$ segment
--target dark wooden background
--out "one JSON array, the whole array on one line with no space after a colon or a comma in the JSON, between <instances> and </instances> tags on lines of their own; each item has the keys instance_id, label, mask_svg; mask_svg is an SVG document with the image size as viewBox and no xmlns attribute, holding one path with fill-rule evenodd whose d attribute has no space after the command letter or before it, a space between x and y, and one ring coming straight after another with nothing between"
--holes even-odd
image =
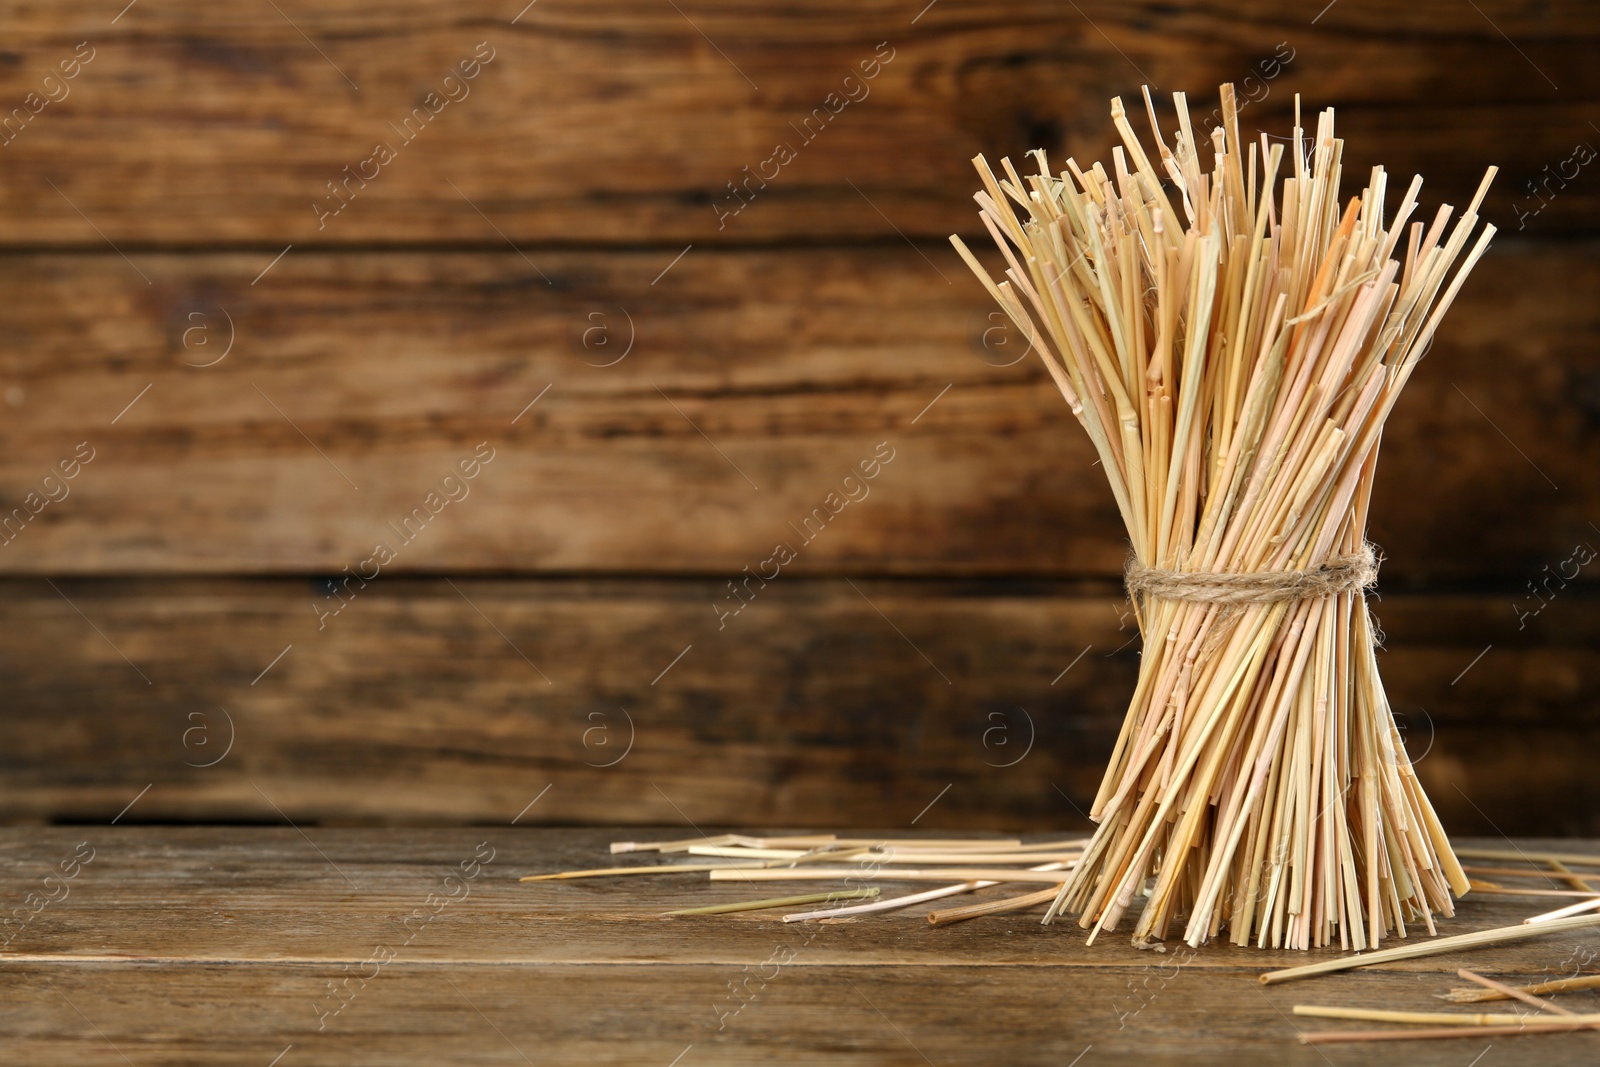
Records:
<instances>
[{"instance_id":1,"label":"dark wooden background","mask_svg":"<svg viewBox=\"0 0 1600 1067\"><path fill-rule=\"evenodd\" d=\"M1463 204L1486 163L1502 167L1485 213L1502 229L1395 415L1384 445L1371 535L1382 547L1383 670L1424 781L1453 831L1543 834L1600 832L1600 779L1594 772L1600 562L1561 583L1577 545L1600 545L1600 163L1573 163L1578 145L1600 147L1600 18L1582 2L1250 3L811 2L801 5L542 0L247 2L97 0L81 5L0 3L0 343L0 511L59 494L0 548L0 820L344 823L589 822L1031 828L1080 825L1132 688L1139 648L1116 579L1126 547L1092 452L1041 369L989 319L989 301L943 240L975 229L969 156L1048 148L1057 160L1110 158L1109 96L1184 89L1204 115L1218 85L1290 53L1243 124L1286 134L1294 98L1337 107L1352 192L1372 163L1425 176L1424 205ZM482 441L495 458L334 617L329 592ZM894 457L810 545L792 529L884 442ZM728 584L782 541L799 556L719 630ZM492 56L409 144L392 130L473 54ZM382 141L395 155L321 227L313 204ZM877 76L808 143L794 129L876 53ZM797 155L732 218L729 189L783 142ZM42 480L84 441L95 457L68 483Z\"/></svg>"}]
</instances>

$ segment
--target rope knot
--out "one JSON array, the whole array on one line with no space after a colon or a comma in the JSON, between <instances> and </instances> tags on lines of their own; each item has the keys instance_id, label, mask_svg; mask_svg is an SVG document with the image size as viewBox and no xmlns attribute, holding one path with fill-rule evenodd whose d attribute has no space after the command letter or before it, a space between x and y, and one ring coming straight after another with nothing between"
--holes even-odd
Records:
<instances>
[{"instance_id":1,"label":"rope knot","mask_svg":"<svg viewBox=\"0 0 1600 1067\"><path fill-rule=\"evenodd\" d=\"M1133 598L1156 597L1169 600L1223 604L1274 603L1297 600L1316 599L1370 587L1377 581L1378 560L1371 545L1364 543L1358 552L1334 557L1322 565L1302 570L1250 572L1187 572L1148 567L1135 557L1129 560L1125 573L1126 588Z\"/></svg>"}]
</instances>

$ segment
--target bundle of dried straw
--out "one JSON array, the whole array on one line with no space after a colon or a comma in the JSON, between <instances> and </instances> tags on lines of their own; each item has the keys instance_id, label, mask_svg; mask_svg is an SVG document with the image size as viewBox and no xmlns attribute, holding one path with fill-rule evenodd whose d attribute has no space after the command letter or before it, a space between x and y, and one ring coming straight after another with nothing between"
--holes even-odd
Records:
<instances>
[{"instance_id":1,"label":"bundle of dried straw","mask_svg":"<svg viewBox=\"0 0 1600 1067\"><path fill-rule=\"evenodd\" d=\"M1297 117L1288 146L1292 173L1277 183L1285 145L1241 140L1232 86L1221 87L1223 126L1211 132L1212 169L1205 171L1182 93L1174 96L1179 127L1168 149L1145 91L1160 166L1142 148L1118 99L1110 112L1121 139L1110 176L1101 164L1052 174L1043 151L1035 152L1039 173L1023 179L1006 159L1002 181L979 156L981 218L1006 258L1005 281L996 283L958 237L954 246L1038 352L1097 451L1134 548L1126 579L1145 644L1136 691L1091 814L1099 828L1044 920L1069 911L1096 937L1144 896L1134 940L1165 937L1176 915L1186 915L1185 941L1196 946L1225 929L1238 945L1367 947L1419 920L1429 929L1470 886L1410 765L1379 678L1365 594L1377 565L1364 534L1381 432L1392 407L1495 228L1487 225L1468 250L1492 167L1465 214L1449 227L1449 205L1428 225L1409 223L1422 179L1416 177L1385 226L1386 173L1374 167L1366 188L1340 212L1341 153L1330 108L1308 144Z\"/></svg>"}]
</instances>

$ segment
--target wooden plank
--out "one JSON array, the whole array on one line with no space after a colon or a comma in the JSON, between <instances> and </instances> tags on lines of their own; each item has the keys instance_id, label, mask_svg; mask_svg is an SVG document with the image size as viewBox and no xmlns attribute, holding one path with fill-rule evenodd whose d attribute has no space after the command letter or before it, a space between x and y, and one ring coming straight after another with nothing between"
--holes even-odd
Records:
<instances>
[{"instance_id":1,"label":"wooden plank","mask_svg":"<svg viewBox=\"0 0 1600 1067\"><path fill-rule=\"evenodd\" d=\"M777 895L773 886L718 882L692 874L528 884L517 881L523 874L625 863L657 863L656 856L613 858L606 849L610 840L672 837L673 828L551 829L509 825L505 818L489 826L403 830L343 828L239 827L52 827L0 830L0 900L19 903L31 892L59 898L0 927L5 963L210 962L340 963L364 958L374 941L404 941L405 959L413 964L463 961L517 965L648 963L715 964L759 954L795 930L806 940L806 965L939 967L943 965L1140 967L1154 959L1124 936L1105 936L1091 948L1071 922L1053 926L1044 941L1033 934L1043 910L928 929L925 915L952 899L820 926L784 924L783 910L666 919L667 910ZM1549 905L1537 900L1484 895L1465 899L1448 932L1463 933L1516 923ZM1483 954L1485 967L1538 981L1571 946L1559 940L1501 946ZM1184 962L1200 971L1257 972L1286 965L1277 954L1236 947L1223 939ZM432 920L401 922L431 892L446 899ZM1439 959L1399 961L1385 970L1419 974L1444 969ZM999 899L1033 887L1013 886L967 894L953 903ZM883 898L927 890L927 883L882 881ZM1592 852L1592 843L1558 838L1551 848ZM196 924L195 907L227 922ZM1483 838L1473 843L1510 849L1504 838ZM807 888L822 891L844 887L830 881ZM903 827L874 833L917 836ZM1168 953L1191 955L1176 939ZM45 888L44 872L60 869Z\"/></svg>"},{"instance_id":2,"label":"wooden plank","mask_svg":"<svg viewBox=\"0 0 1600 1067\"><path fill-rule=\"evenodd\" d=\"M0 589L0 668L8 679L8 714L0 719L5 819L110 819L148 786L128 820L296 822L506 822L542 794L524 822L756 824L803 814L833 824L936 827L1080 828L1134 684L1138 652L1126 604L1067 583L779 579L719 629L714 608L724 588L715 580L452 580L379 577L321 623L335 602L308 580L66 580L10 579ZM1587 756L1600 670L1600 610L1574 590L1518 632L1508 597L1388 595L1376 609L1387 634L1381 666L1424 782L1450 828L1483 832L1594 832L1599 805Z\"/></svg>"},{"instance_id":3,"label":"wooden plank","mask_svg":"<svg viewBox=\"0 0 1600 1067\"><path fill-rule=\"evenodd\" d=\"M1141 83L1189 91L1203 120L1218 82L1234 79L1257 98L1245 121L1286 136L1295 92L1312 108L1337 105L1351 174L1383 161L1404 179L1424 172L1430 196L1462 205L1488 162L1504 168L1488 210L1496 220L1552 234L1593 228L1600 219L1600 183L1583 179L1574 146L1596 143L1586 103L1600 88L1591 60L1598 31L1582 4L1417 5L1402 15L1386 5L1345 2L1316 20L1287 25L1270 5L1220 13L1192 4L1093 2L1066 8L1031 0L994 4L945 0L926 12L815 2L762 12L617 0L604 4L473 0L454 4L292 1L264 17L194 0L116 11L9 5L0 98L12 123L0 185L4 242L35 245L258 243L266 258L288 244L381 242L534 242L701 243L848 236L935 235L974 227L968 159L978 151L1019 154L1035 147L1110 163L1109 97L1136 99ZM491 57L470 81L444 81L475 55ZM1523 186L1552 180L1537 196Z\"/></svg>"},{"instance_id":4,"label":"wooden plank","mask_svg":"<svg viewBox=\"0 0 1600 1067\"><path fill-rule=\"evenodd\" d=\"M829 1063L1062 1064L1076 1056L1109 1063L1342 1064L1371 1050L1303 1048L1290 1008L1300 1002L1433 1009L1463 963L1516 980L1568 973L1592 957L1596 937L1509 945L1263 990L1254 977L1282 955L1219 945L1138 952L1118 936L1085 947L1079 930L1015 915L932 929L916 912L793 927L758 913L691 920L659 918L659 911L731 892L727 887L642 880L531 887L513 880L524 867L601 855L612 832L533 830L500 826L445 831L228 828L89 827L0 831L0 901L22 900L64 856L93 855L0 955L0 987L10 1008L0 1045L13 1062L64 1064L125 1057L131 1062L234 1064L434 1063L445 1062L745 1063L765 1059ZM1600 1036L1524 1036L1515 1047L1543 1064L1592 1063ZM1406 1063L1457 1064L1481 1052L1483 1042L1464 1039L1406 1046ZM1482 929L1515 914L1502 901L1466 899L1451 929ZM477 873L449 890L456 902L438 904L448 872ZM1560 847L1593 852L1595 841L1567 841ZM1579 1009L1595 994L1563 997ZM419 911L433 918L400 926Z\"/></svg>"},{"instance_id":5,"label":"wooden plank","mask_svg":"<svg viewBox=\"0 0 1600 1067\"><path fill-rule=\"evenodd\" d=\"M739 574L791 543L799 573L1117 575L1127 554L1123 532L1088 443L1036 360L1005 338L980 286L956 273L948 287L921 257L904 247L708 252L697 248L659 279L672 258L655 252L539 254L549 285L514 253L288 255L256 284L260 256L138 255L148 286L116 255L29 255L0 260L7 348L0 356L0 517L56 484L59 503L36 496L0 546L0 570L12 573L298 573L356 568L483 441L495 460L384 571L593 572ZM1600 513L1592 347L1600 342L1599 271L1593 246L1508 244L1483 261L1389 425L1372 516L1387 583L1499 578L1519 587L1561 565ZM848 506L844 478L880 450L894 457ZM70 484L43 479L81 443L96 456Z\"/></svg>"},{"instance_id":6,"label":"wooden plank","mask_svg":"<svg viewBox=\"0 0 1600 1067\"><path fill-rule=\"evenodd\" d=\"M508 966L387 964L325 1031L316 1031L319 994L372 966L365 955L344 965L227 964L41 967L23 964L0 973L13 1020L3 1046L19 1061L44 1067L118 1061L108 1042L136 1063L261 1067L283 1052L279 1067L360 1062L425 1067L440 1063L638 1065L703 1064L739 1067L754 1062L840 1064L846 1067L993 1065L1060 1067L1073 1061L1122 1065L1171 1062L1217 1067L1321 1067L1370 1062L1370 1045L1320 1050L1300 1045L1295 1029L1338 1029L1338 1024L1295 1019L1288 1012L1305 991L1262 993L1250 974L1203 975L1178 971L1154 962L1136 970L953 966L935 971L896 965L781 970L760 997L718 1032L716 1011L727 1004L728 984L762 972L775 944L770 941L748 957L718 965ZM1600 1049L1593 1034L1542 1034L1410 1043L1402 1062L1419 1067L1460 1067L1489 1046L1549 1067L1588 1067ZM1412 1010L1437 1010L1430 992L1460 981L1441 973L1420 984L1412 976L1371 978L1321 999L1358 1005L1404 1003ZM1143 993L1147 1005L1119 1031L1117 1012L1133 1012Z\"/></svg>"}]
</instances>

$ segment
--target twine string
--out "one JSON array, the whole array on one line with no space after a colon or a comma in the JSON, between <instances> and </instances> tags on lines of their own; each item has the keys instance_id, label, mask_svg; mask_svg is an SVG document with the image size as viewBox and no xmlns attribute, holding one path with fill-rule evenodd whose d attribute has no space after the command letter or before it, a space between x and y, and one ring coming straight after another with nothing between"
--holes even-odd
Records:
<instances>
[{"instance_id":1,"label":"twine string","mask_svg":"<svg viewBox=\"0 0 1600 1067\"><path fill-rule=\"evenodd\" d=\"M1152 597L1170 600L1229 605L1258 603L1263 604L1319 598L1370 587L1376 583L1378 561L1371 545L1364 543L1359 551L1332 558L1320 566L1301 570L1251 572L1187 572L1148 567L1136 558L1130 559L1125 572L1125 583L1130 595L1137 600Z\"/></svg>"}]
</instances>

